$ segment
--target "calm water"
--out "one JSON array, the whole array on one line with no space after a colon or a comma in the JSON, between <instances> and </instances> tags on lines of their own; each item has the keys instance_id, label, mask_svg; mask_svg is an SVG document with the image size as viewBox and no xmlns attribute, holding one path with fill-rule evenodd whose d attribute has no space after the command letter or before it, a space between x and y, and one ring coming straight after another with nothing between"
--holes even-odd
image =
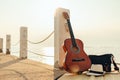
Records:
<instances>
[{"instance_id":1,"label":"calm water","mask_svg":"<svg viewBox=\"0 0 120 80\"><path fill-rule=\"evenodd\" d=\"M54 57L45 57L48 56L54 56L54 47L44 47L40 46L42 47L32 48L34 47L29 47L29 50L34 52L38 54L46 55L47 56L42 56L34 54L35 53L28 52L28 59L30 59L44 63L51 65L54 65ZM112 53L115 57L115 61L119 63L120 63L120 57L119 59L120 55L120 46L85 46L84 49L86 53L86 54L91 55L89 54L99 55L103 54ZM18 49L17 51L18 47L17 48L13 47L13 51L15 52L19 51ZM17 53L12 53L12 55L19 56L19 54Z\"/></svg>"},{"instance_id":2,"label":"calm water","mask_svg":"<svg viewBox=\"0 0 120 80\"><path fill-rule=\"evenodd\" d=\"M45 63L50 65L54 65L54 47L45 47L40 50L42 51L37 54L42 54L44 56L37 55L33 53L29 53L28 58L31 59Z\"/></svg>"},{"instance_id":3,"label":"calm water","mask_svg":"<svg viewBox=\"0 0 120 80\"><path fill-rule=\"evenodd\" d=\"M28 50L28 59L34 60L37 61L51 65L54 65L54 47L40 47L40 46L36 48L32 46L30 47L29 45ZM16 47L12 47L12 55L14 55L18 57L19 57L19 46L14 46ZM35 46L36 46L36 45L35 44ZM42 56L41 57L41 55L42 55Z\"/></svg>"}]
</instances>

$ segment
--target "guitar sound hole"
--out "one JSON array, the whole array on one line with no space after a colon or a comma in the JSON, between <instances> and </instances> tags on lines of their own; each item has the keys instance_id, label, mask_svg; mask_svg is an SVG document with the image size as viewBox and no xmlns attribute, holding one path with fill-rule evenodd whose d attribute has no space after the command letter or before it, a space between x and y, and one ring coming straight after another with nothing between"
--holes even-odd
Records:
<instances>
[{"instance_id":1,"label":"guitar sound hole","mask_svg":"<svg viewBox=\"0 0 120 80\"><path fill-rule=\"evenodd\" d=\"M78 47L71 46L71 50L76 53L79 53L80 52L80 48Z\"/></svg>"},{"instance_id":2,"label":"guitar sound hole","mask_svg":"<svg viewBox=\"0 0 120 80\"><path fill-rule=\"evenodd\" d=\"M74 47L72 48L75 52L79 50L79 48L78 47Z\"/></svg>"}]
</instances>

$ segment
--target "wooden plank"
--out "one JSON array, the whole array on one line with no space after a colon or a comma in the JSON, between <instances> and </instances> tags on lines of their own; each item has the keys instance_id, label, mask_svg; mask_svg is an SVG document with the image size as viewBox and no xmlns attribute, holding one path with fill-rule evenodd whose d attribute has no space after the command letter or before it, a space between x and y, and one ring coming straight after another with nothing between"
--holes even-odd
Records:
<instances>
[{"instance_id":1,"label":"wooden plank","mask_svg":"<svg viewBox=\"0 0 120 80\"><path fill-rule=\"evenodd\" d=\"M38 62L37 61L33 61L28 59L20 59L17 57L9 55L1 54L0 55L0 80L53 80L54 76L53 70L53 66L52 66Z\"/></svg>"},{"instance_id":2,"label":"wooden plank","mask_svg":"<svg viewBox=\"0 0 120 80\"><path fill-rule=\"evenodd\" d=\"M76 75L69 73L64 74L63 76L58 79L59 80L120 80L120 72L116 72L118 73L107 73L103 76L96 77L94 76L87 76L86 73L81 74L77 75Z\"/></svg>"},{"instance_id":3,"label":"wooden plank","mask_svg":"<svg viewBox=\"0 0 120 80\"><path fill-rule=\"evenodd\" d=\"M57 80L61 77L66 73L66 71L58 69L54 69L54 80Z\"/></svg>"},{"instance_id":4,"label":"wooden plank","mask_svg":"<svg viewBox=\"0 0 120 80\"><path fill-rule=\"evenodd\" d=\"M57 80L120 80L120 73L116 74L115 73L113 74L107 74L103 76L98 77L92 76L88 76L84 74L80 75L72 75L71 73L71 75L68 73L67 73L60 78Z\"/></svg>"},{"instance_id":5,"label":"wooden plank","mask_svg":"<svg viewBox=\"0 0 120 80\"><path fill-rule=\"evenodd\" d=\"M57 80L96 80L94 79L95 77L94 76L88 77L90 76L86 76L85 74L80 75L68 73L67 73L60 78Z\"/></svg>"}]
</instances>

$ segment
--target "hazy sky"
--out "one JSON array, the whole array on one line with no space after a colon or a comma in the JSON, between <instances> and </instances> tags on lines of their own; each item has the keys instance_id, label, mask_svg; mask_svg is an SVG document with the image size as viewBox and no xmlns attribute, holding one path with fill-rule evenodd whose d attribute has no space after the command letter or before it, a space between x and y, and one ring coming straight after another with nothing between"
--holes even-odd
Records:
<instances>
[{"instance_id":1,"label":"hazy sky","mask_svg":"<svg viewBox=\"0 0 120 80\"><path fill-rule=\"evenodd\" d=\"M27 26L29 31L29 39L33 41L38 41L45 37L46 36L54 30L54 16L55 10L59 7L70 9L71 21L75 36L78 38L82 39L85 44L112 44L120 44L120 36L119 38L120 32L120 0L0 0L0 37L5 37L6 34L11 34L12 36L13 42L16 42L19 38L19 30L20 26Z\"/></svg>"}]
</instances>

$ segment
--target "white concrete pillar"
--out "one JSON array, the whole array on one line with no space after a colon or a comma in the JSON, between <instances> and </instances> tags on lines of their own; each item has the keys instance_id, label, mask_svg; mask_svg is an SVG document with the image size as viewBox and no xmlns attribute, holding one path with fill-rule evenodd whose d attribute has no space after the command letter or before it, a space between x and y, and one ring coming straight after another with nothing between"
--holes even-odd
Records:
<instances>
[{"instance_id":1,"label":"white concrete pillar","mask_svg":"<svg viewBox=\"0 0 120 80\"><path fill-rule=\"evenodd\" d=\"M64 39L65 41L65 39L70 37L69 30L68 28L66 19L64 18L62 14L63 12L67 12L69 15L69 10L67 9L62 8L58 8L55 13L54 20L54 32L55 30L54 39L54 54L55 58L54 59L55 67L57 62L60 68L61 66L62 68L65 57L65 53L63 49Z\"/></svg>"},{"instance_id":2,"label":"white concrete pillar","mask_svg":"<svg viewBox=\"0 0 120 80\"><path fill-rule=\"evenodd\" d=\"M0 38L0 53L4 52L3 51L3 38Z\"/></svg>"},{"instance_id":3,"label":"white concrete pillar","mask_svg":"<svg viewBox=\"0 0 120 80\"><path fill-rule=\"evenodd\" d=\"M10 54L10 50L11 46L10 48L11 44L11 36L10 35L6 35L6 54Z\"/></svg>"},{"instance_id":4,"label":"white concrete pillar","mask_svg":"<svg viewBox=\"0 0 120 80\"><path fill-rule=\"evenodd\" d=\"M27 58L27 36L28 38L27 33L27 27L21 27L20 30L20 58Z\"/></svg>"}]
</instances>

